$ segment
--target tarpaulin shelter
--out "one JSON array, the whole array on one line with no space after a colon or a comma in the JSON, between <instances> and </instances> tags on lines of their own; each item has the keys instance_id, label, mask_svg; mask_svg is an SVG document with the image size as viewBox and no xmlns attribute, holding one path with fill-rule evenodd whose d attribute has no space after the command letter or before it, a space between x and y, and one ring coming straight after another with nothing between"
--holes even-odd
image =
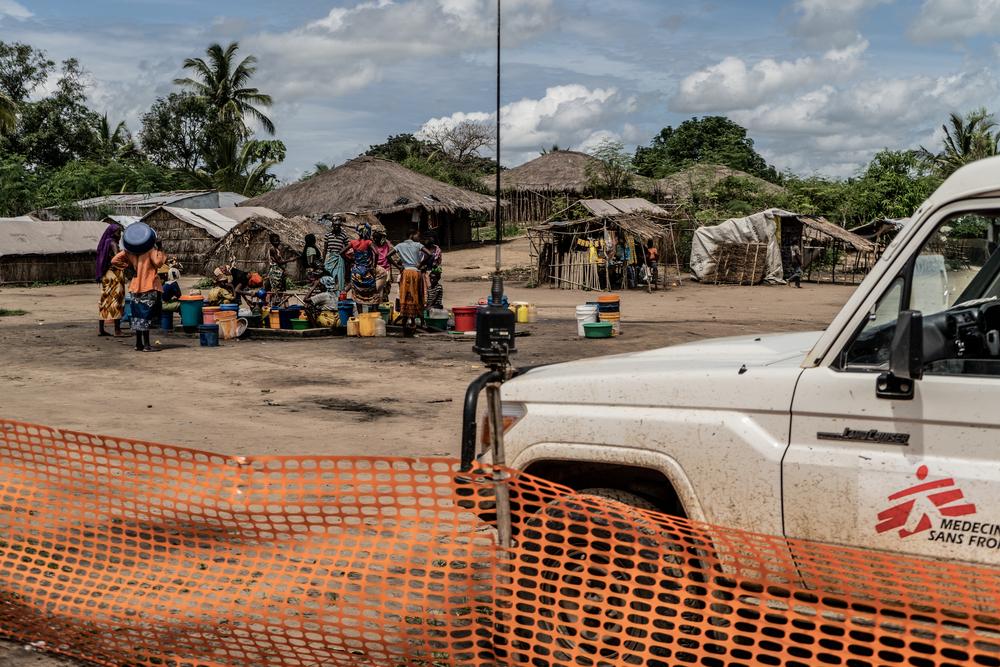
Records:
<instances>
[{"instance_id":1,"label":"tarpaulin shelter","mask_svg":"<svg viewBox=\"0 0 1000 667\"><path fill-rule=\"evenodd\" d=\"M695 278L703 282L750 284L783 282L792 269L794 252L798 254L803 269L829 266L832 281L836 283L838 266L842 276L866 272L874 260L875 244L821 217L801 215L780 209L769 209L749 216L731 219L717 225L701 227L695 230L692 242L690 265ZM846 254L851 258L844 264Z\"/></svg>"}]
</instances>

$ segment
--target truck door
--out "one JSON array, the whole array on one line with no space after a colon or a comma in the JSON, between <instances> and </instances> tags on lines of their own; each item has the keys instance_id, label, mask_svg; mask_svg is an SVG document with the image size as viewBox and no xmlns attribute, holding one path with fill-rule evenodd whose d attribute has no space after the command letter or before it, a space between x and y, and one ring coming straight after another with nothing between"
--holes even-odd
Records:
<instances>
[{"instance_id":1,"label":"truck door","mask_svg":"<svg viewBox=\"0 0 1000 667\"><path fill-rule=\"evenodd\" d=\"M783 462L783 516L786 536L928 556L1000 565L1000 316L1000 256L987 238L1000 211L946 216L922 241L914 240L919 250L884 289L872 309L855 317L845 344L828 354L822 365L803 371L793 399L790 445ZM907 308L923 312L924 338L932 342L926 356L923 379L916 381L913 400L889 400L876 397L876 378L887 369L898 313ZM969 306L969 299L987 299Z\"/></svg>"}]
</instances>

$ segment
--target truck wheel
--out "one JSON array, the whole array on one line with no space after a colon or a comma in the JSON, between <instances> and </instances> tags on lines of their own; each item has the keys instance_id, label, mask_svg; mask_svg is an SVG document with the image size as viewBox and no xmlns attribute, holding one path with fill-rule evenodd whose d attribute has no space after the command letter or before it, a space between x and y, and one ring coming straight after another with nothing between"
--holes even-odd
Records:
<instances>
[{"instance_id":1,"label":"truck wheel","mask_svg":"<svg viewBox=\"0 0 1000 667\"><path fill-rule=\"evenodd\" d=\"M640 509L656 511L659 509L656 505L644 498L633 493L618 489L610 488L587 488L579 491L576 493L595 496L612 500Z\"/></svg>"}]
</instances>

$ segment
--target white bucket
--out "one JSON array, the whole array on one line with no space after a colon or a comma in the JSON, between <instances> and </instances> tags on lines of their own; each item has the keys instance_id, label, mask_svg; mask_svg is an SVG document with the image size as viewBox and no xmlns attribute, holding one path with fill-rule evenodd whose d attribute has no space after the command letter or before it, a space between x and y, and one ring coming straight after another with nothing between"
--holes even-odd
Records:
<instances>
[{"instance_id":1,"label":"white bucket","mask_svg":"<svg viewBox=\"0 0 1000 667\"><path fill-rule=\"evenodd\" d=\"M576 316L578 327L578 336L584 338L585 334L584 324L598 322L598 305L581 305L576 307Z\"/></svg>"}]
</instances>

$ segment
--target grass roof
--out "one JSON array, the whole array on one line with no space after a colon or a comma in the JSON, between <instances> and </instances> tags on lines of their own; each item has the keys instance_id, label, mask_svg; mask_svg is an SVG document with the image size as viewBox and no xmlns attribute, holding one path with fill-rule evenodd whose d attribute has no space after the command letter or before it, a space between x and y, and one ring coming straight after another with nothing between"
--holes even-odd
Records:
<instances>
[{"instance_id":1,"label":"grass roof","mask_svg":"<svg viewBox=\"0 0 1000 667\"><path fill-rule=\"evenodd\" d=\"M316 175L304 181L287 186L243 202L240 206L261 206L273 209L287 216L317 216L329 213L366 212L382 214L418 208L443 212L491 212L494 207L493 198L450 185L411 170L397 163L379 158L366 156L351 160L336 168Z\"/></svg>"}]
</instances>

